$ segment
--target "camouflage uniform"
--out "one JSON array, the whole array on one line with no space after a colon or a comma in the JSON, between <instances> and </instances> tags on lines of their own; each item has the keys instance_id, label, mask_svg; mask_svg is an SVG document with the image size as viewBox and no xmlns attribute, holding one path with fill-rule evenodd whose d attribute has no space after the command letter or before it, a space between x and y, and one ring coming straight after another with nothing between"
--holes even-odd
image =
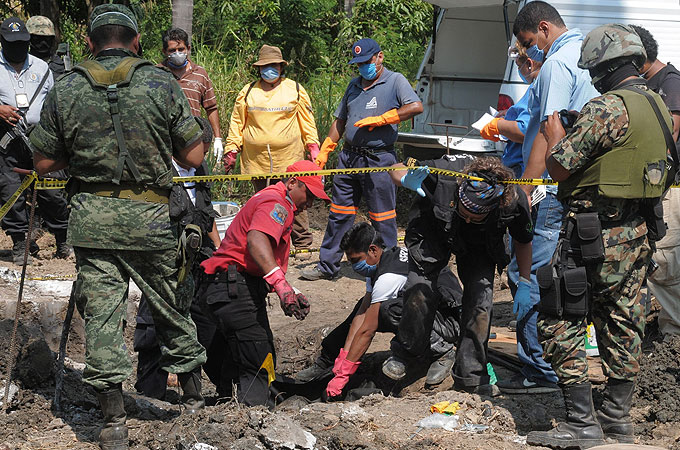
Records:
<instances>
[{"instance_id":1,"label":"camouflage uniform","mask_svg":"<svg viewBox=\"0 0 680 450\"><path fill-rule=\"evenodd\" d=\"M190 286L178 286L176 257L177 225L171 222L167 204L101 196L84 188L90 183L111 184L118 161L119 151L105 91L94 89L83 74L75 71L60 78L46 100L39 124L29 136L36 151L53 160L67 160L72 177L77 181L71 201L72 212L69 219L68 239L75 249L78 271L75 292L77 307L86 324L86 364L83 381L101 391L123 381L132 372L123 337L129 279L133 280L146 296L156 325L163 355L160 367L171 373L187 373L205 362L205 351L196 338L196 328L189 315L190 295L181 295L176 289L190 289ZM151 65L143 65L136 69L129 86L119 88L118 101L125 143L142 179L136 183L127 164L121 179L123 185L142 186L168 192L172 184L172 154L200 139L201 131L178 84L169 72ZM124 57L137 55L125 49L109 49L98 53L96 60L108 70L114 68Z\"/></svg>"},{"instance_id":2,"label":"camouflage uniform","mask_svg":"<svg viewBox=\"0 0 680 450\"><path fill-rule=\"evenodd\" d=\"M597 188L590 188L568 198L566 206L574 213L597 212L601 221L605 253L604 262L588 268L588 280L591 286L591 298L590 317L596 330L599 350L605 375L618 380L633 380L638 371L645 320L640 291L652 253L647 238L647 229L644 218L639 213L639 200L607 198L598 194ZM613 143L627 132L629 120L623 100L614 94L605 94L590 101L584 108L572 132L552 149L554 159L572 173L586 166L595 158L612 147ZM541 314L538 321L539 337L544 348L546 360L550 362L563 385L588 382L585 340L588 317L557 319ZM565 234L565 223L561 231ZM644 85L638 88L648 90Z\"/></svg>"}]
</instances>

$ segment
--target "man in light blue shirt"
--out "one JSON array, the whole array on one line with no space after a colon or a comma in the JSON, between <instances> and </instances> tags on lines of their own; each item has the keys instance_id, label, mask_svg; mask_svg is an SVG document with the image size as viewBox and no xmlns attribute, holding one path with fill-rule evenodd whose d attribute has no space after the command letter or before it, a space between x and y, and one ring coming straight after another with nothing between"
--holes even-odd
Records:
<instances>
[{"instance_id":1,"label":"man in light blue shirt","mask_svg":"<svg viewBox=\"0 0 680 450\"><path fill-rule=\"evenodd\" d=\"M590 99L599 95L592 85L588 72L577 67L583 35L577 30L568 30L557 10L546 2L535 1L528 4L519 12L512 31L520 44L526 48L528 58L543 62L540 72L531 87L528 108L530 116L522 150L525 169L522 178L541 178L547 176L545 157L548 148L546 139L539 131L541 126L554 111L569 110L579 111ZM538 314L536 306L540 298L535 272L537 268L548 264L555 250L561 225L563 209L556 196L556 186L547 186L546 197L531 210L534 221L534 234L532 254L531 289L531 303L527 305L516 305L516 310L529 312L517 319L518 354L523 364L522 372L512 379L497 383L499 388L506 393L530 393L541 392L541 388L554 385L557 381L555 373L543 358L543 349L539 343L536 322ZM517 284L519 273L510 266L508 272L510 281ZM532 185L523 185L522 190L531 198Z\"/></svg>"},{"instance_id":2,"label":"man in light blue shirt","mask_svg":"<svg viewBox=\"0 0 680 450\"><path fill-rule=\"evenodd\" d=\"M14 16L3 21L0 27L0 42L2 46L0 57L0 148L0 204L4 204L21 184L21 176L11 170L14 168L33 169L33 164L30 150L21 138L10 139L9 131L16 126L25 127L39 123L41 109L46 96L55 82L46 62L29 54L30 35L22 21ZM39 190L37 196L42 218L48 228L55 236L57 244L57 257L66 258L72 253L72 249L66 244L66 236L68 213L66 201L61 190ZM2 228L13 240L12 256L15 264L22 264L28 228L28 212L26 206L26 191L8 211L2 222ZM35 242L31 241L30 246L31 254L36 255L39 249Z\"/></svg>"}]
</instances>

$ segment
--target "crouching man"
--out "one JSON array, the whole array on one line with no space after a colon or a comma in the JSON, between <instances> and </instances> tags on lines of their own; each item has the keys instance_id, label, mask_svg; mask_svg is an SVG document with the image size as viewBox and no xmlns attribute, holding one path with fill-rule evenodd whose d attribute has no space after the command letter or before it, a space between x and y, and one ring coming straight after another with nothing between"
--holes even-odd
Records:
<instances>
[{"instance_id":1,"label":"crouching man","mask_svg":"<svg viewBox=\"0 0 680 450\"><path fill-rule=\"evenodd\" d=\"M408 276L408 251L401 247L387 248L381 237L369 223L363 222L354 225L343 237L340 246L345 253L355 272L366 277L366 293L343 323L337 326L322 342L321 354L313 365L297 374L296 379L301 382L308 382L328 376L331 369L335 376L328 385L326 392L329 398L338 397L360 364L359 360L367 351L376 332L396 333L401 316L403 301L402 292ZM435 385L442 382L453 364L454 344L458 336L459 328L457 320L445 321L443 317L459 317L462 297L462 290L456 278L447 267L440 275L442 288L441 295L447 299L441 302L444 312L439 313L430 340L430 356L435 358L427 377L426 384Z\"/></svg>"},{"instance_id":2,"label":"crouching man","mask_svg":"<svg viewBox=\"0 0 680 450\"><path fill-rule=\"evenodd\" d=\"M315 198L330 202L324 191L321 176L293 176L257 192L241 209L228 229L219 249L208 259L201 264L204 271L197 294L199 304L214 322L227 341L227 346L224 350L223 375L224 384L234 383L237 387L238 401L249 406L270 404L267 372L259 369L269 353L275 358L273 338L266 311L266 297L271 290L275 291L285 314L302 321L310 311L310 305L304 295L295 292L285 277L290 249L290 240L294 216L310 207ZM319 170L312 161L299 161L287 167L287 172L306 172Z\"/></svg>"},{"instance_id":3,"label":"crouching man","mask_svg":"<svg viewBox=\"0 0 680 450\"><path fill-rule=\"evenodd\" d=\"M503 270L510 260L506 236L508 230L512 239L519 267L520 281L515 297L515 311L521 319L530 309L530 281L532 223L527 198L511 184L504 184L514 176L497 158L474 158L463 156L450 156L438 160L420 161L407 160L404 170L391 172L394 183L415 191L419 194L410 211L405 241L410 257L408 280L405 287L403 316L392 344L393 355L383 364L383 372L392 379L399 380L405 376L408 363L415 362L426 349L438 304L438 297L434 294L437 275L448 264L452 254L456 256L457 270L463 286L462 331L458 342L453 374L455 389L478 394L495 396L500 393L495 385L490 385L487 370L487 349L492 316L494 272ZM462 179L436 172L431 173L427 166L466 174ZM408 166L426 166L407 170Z\"/></svg>"}]
</instances>

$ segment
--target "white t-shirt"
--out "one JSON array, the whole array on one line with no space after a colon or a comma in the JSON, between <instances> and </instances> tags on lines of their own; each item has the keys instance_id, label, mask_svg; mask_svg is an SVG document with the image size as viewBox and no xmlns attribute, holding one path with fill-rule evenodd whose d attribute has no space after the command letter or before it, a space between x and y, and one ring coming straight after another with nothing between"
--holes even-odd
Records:
<instances>
[{"instance_id":1,"label":"white t-shirt","mask_svg":"<svg viewBox=\"0 0 680 450\"><path fill-rule=\"evenodd\" d=\"M196 168L185 169L177 164L177 162L172 158L172 162L175 169L180 177L186 177L195 176ZM195 207L196 199L196 191L194 182L184 182L183 184L190 199Z\"/></svg>"},{"instance_id":2,"label":"white t-shirt","mask_svg":"<svg viewBox=\"0 0 680 450\"><path fill-rule=\"evenodd\" d=\"M383 274L376 280L375 285L372 285L371 278L367 277L366 280L366 292L371 293L371 304L378 303L395 298L402 289L407 280L407 276L388 272Z\"/></svg>"}]
</instances>

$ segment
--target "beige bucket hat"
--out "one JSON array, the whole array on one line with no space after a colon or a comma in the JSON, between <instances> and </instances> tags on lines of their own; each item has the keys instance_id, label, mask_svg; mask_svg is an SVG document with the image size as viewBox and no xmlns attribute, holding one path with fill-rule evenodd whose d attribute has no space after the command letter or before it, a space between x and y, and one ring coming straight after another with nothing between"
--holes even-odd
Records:
<instances>
[{"instance_id":1,"label":"beige bucket hat","mask_svg":"<svg viewBox=\"0 0 680 450\"><path fill-rule=\"evenodd\" d=\"M285 65L288 65L287 61L283 60L281 51L278 47L266 45L263 45L259 51L259 59L252 66L265 66L271 64L281 63Z\"/></svg>"}]
</instances>

